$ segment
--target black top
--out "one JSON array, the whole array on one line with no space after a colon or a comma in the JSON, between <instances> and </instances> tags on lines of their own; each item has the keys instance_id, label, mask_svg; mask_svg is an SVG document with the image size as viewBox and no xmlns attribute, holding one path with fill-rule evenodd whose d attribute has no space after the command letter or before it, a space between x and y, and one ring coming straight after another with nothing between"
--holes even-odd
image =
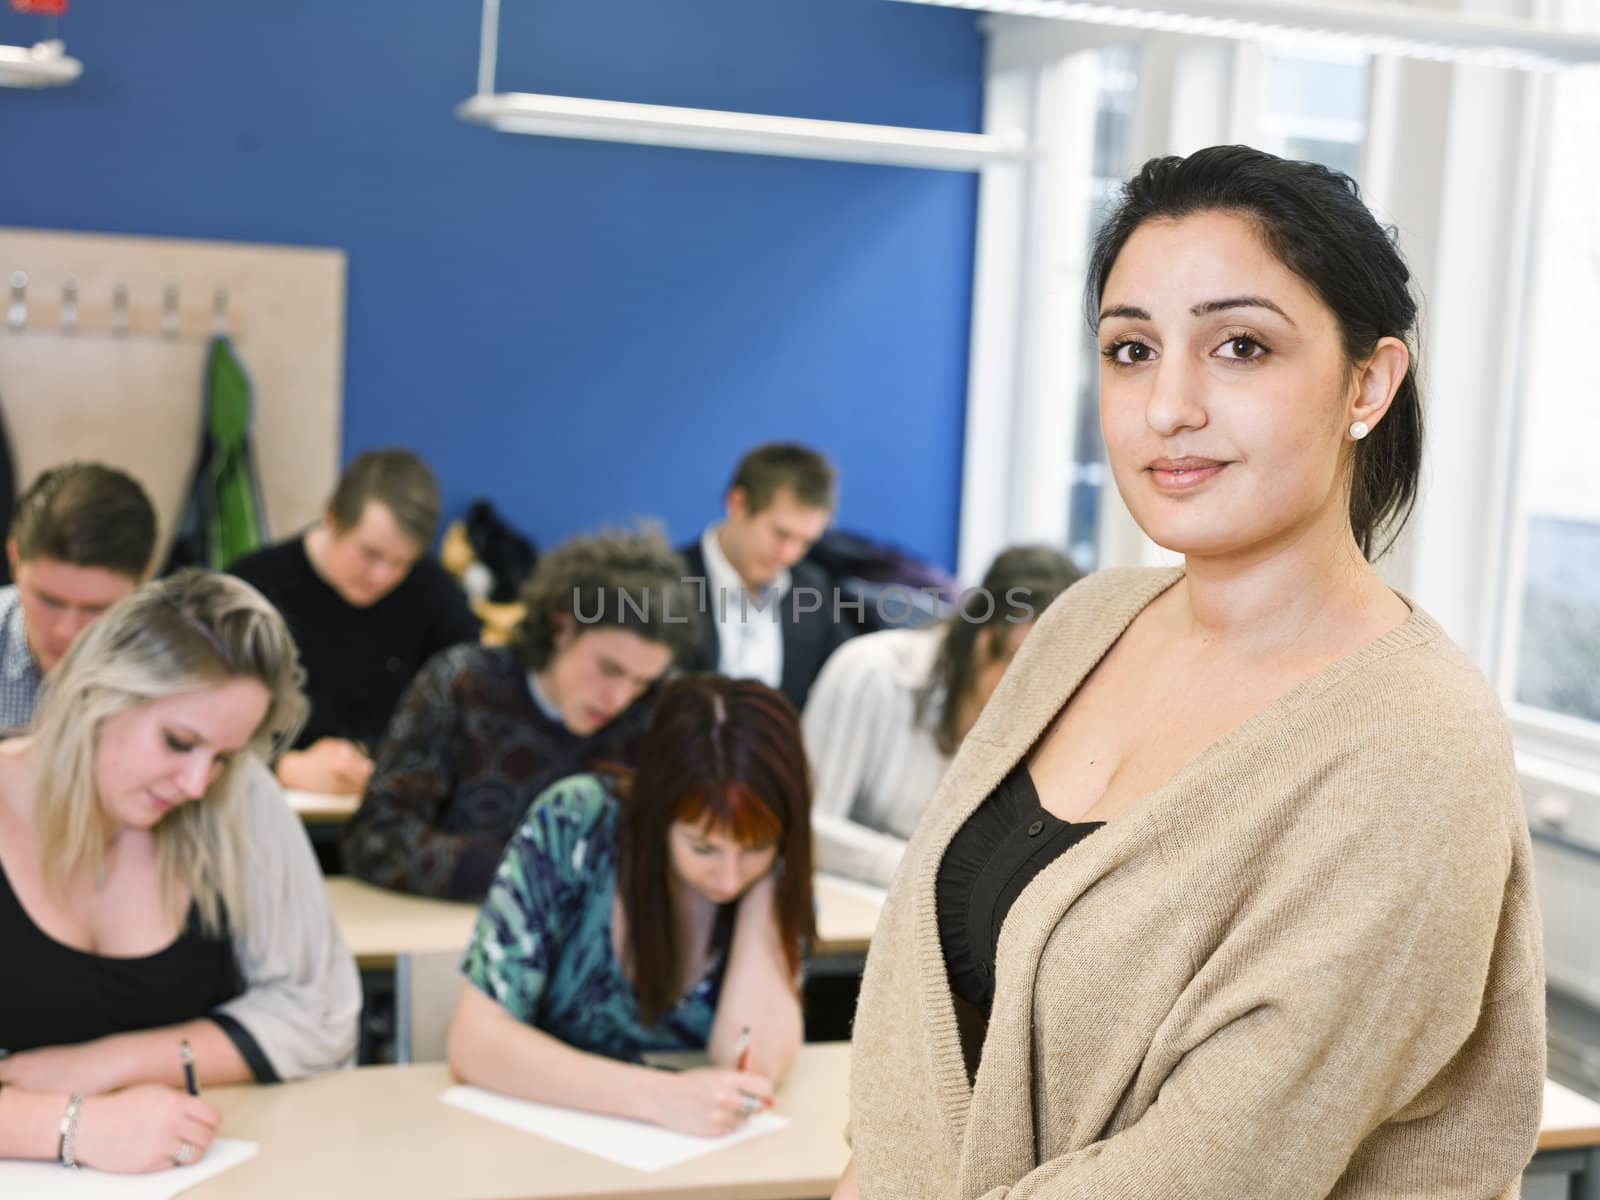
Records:
<instances>
[{"instance_id":1,"label":"black top","mask_svg":"<svg viewBox=\"0 0 1600 1200\"><path fill-rule=\"evenodd\" d=\"M777 619L781 623L783 659L779 690L801 711L811 687L831 652L860 630L854 622L857 600L841 595L826 572L812 563L801 561L790 568L791 588L778 602ZM677 549L689 570L685 578L694 581L701 635L695 651L677 665L685 671L716 671L720 660L719 605L712 589L703 550L698 540ZM737 612L737 602L731 599L727 611ZM750 619L773 619L764 615Z\"/></svg>"},{"instance_id":2,"label":"black top","mask_svg":"<svg viewBox=\"0 0 1600 1200\"><path fill-rule=\"evenodd\" d=\"M1064 822L1042 807L1026 765L1020 762L961 826L948 845L936 878L936 915L951 990L987 1018L994 998L994 971L1001 928L1015 899L1037 875L1068 850L1101 827L1103 822Z\"/></svg>"},{"instance_id":3,"label":"black top","mask_svg":"<svg viewBox=\"0 0 1600 1200\"><path fill-rule=\"evenodd\" d=\"M349 604L313 570L301 536L249 554L231 565L229 571L259 589L282 614L300 650L310 708L309 718L296 744L302 748L323 737L349 738L374 751L401 696L423 664L442 648L477 640L480 627L456 581L430 556L420 558L399 585L375 603L362 609Z\"/></svg>"},{"instance_id":4,"label":"black top","mask_svg":"<svg viewBox=\"0 0 1600 1200\"><path fill-rule=\"evenodd\" d=\"M0 867L0 959L8 966L8 986L0 987L0 1050L19 1052L40 1047L73 1044L120 1033L163 1027L214 1015L213 1010L246 990L228 936L208 937L201 932L197 907L191 905L184 928L174 942L153 955L127 958L102 956L70 947L42 932L27 914ZM233 1037L232 1022L218 1020Z\"/></svg>"}]
</instances>

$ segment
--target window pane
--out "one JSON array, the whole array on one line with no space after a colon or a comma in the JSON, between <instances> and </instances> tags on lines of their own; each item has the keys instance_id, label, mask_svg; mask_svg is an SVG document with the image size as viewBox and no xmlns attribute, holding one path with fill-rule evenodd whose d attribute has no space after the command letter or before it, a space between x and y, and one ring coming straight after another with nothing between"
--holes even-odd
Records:
<instances>
[{"instance_id":1,"label":"window pane","mask_svg":"<svg viewBox=\"0 0 1600 1200\"><path fill-rule=\"evenodd\" d=\"M1285 157L1319 163L1358 179L1360 172L1361 145L1357 143L1342 142L1310 138L1290 137L1285 139L1283 153Z\"/></svg>"},{"instance_id":2,"label":"window pane","mask_svg":"<svg viewBox=\"0 0 1600 1200\"><path fill-rule=\"evenodd\" d=\"M1113 206L1122 183L1132 172L1132 125L1140 62L1139 49L1131 44L1104 48L1097 53L1098 89L1091 214L1092 226L1084 235L1090 237ZM1102 489L1109 480L1098 422L1098 343L1086 330L1082 373L1077 385L1075 453L1069 490L1068 551L1081 570L1090 571L1098 564L1098 531Z\"/></svg>"},{"instance_id":3,"label":"window pane","mask_svg":"<svg viewBox=\"0 0 1600 1200\"><path fill-rule=\"evenodd\" d=\"M1266 111L1270 114L1290 116L1302 119L1342 122L1359 127L1365 123L1367 87L1367 59L1363 56L1312 57L1302 52L1271 50L1268 54L1266 68Z\"/></svg>"},{"instance_id":4,"label":"window pane","mask_svg":"<svg viewBox=\"0 0 1600 1200\"><path fill-rule=\"evenodd\" d=\"M1524 580L1520 661L1514 697L1521 703L1600 722L1600 523L1533 516L1530 520Z\"/></svg>"},{"instance_id":5,"label":"window pane","mask_svg":"<svg viewBox=\"0 0 1600 1200\"><path fill-rule=\"evenodd\" d=\"M1261 148L1285 157L1317 162L1359 179L1361 155L1366 134L1369 81L1369 59L1363 55L1268 48L1265 55L1259 127Z\"/></svg>"}]
</instances>

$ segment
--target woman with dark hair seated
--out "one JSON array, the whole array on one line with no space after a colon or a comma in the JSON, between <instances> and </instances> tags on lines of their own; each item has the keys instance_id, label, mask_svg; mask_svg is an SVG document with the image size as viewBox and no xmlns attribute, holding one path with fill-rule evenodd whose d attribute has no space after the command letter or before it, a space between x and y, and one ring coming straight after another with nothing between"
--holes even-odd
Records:
<instances>
[{"instance_id":1,"label":"woman with dark hair seated","mask_svg":"<svg viewBox=\"0 0 1600 1200\"><path fill-rule=\"evenodd\" d=\"M461 969L466 977L450 1032L447 1058L457 1078L511 1095L643 1120L702 1135L724 1134L765 1105L796 1054L803 1033L797 983L803 943L814 936L810 856L809 775L795 711L782 695L761 683L707 674L684 676L663 688L632 777L606 773L573 776L555 783L536 799L500 864ZM708 1049L711 1067L669 1074L639 1065L643 1052Z\"/></svg>"},{"instance_id":2,"label":"woman with dark hair seated","mask_svg":"<svg viewBox=\"0 0 1600 1200\"><path fill-rule=\"evenodd\" d=\"M1048 546L1017 546L997 555L978 588L967 593L945 621L929 628L883 630L849 640L830 656L807 700L802 726L815 775L814 825L819 869L886 886L900 863L907 842L967 731L972 727L1037 618L1082 575L1063 552Z\"/></svg>"}]
</instances>

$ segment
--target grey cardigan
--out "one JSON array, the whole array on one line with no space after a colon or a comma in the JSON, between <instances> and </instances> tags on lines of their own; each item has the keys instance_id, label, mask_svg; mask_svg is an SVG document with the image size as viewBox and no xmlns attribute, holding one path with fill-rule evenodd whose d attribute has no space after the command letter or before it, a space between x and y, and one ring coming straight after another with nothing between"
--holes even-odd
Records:
<instances>
[{"instance_id":1,"label":"grey cardigan","mask_svg":"<svg viewBox=\"0 0 1600 1200\"><path fill-rule=\"evenodd\" d=\"M233 1040L259 1082L272 1082L352 1064L354 1058L362 993L357 968L336 923L319 868L302 823L289 806L272 772L253 754L240 763L236 786L248 836L246 880L248 912L233 924L234 950L247 990L211 1014Z\"/></svg>"}]
</instances>

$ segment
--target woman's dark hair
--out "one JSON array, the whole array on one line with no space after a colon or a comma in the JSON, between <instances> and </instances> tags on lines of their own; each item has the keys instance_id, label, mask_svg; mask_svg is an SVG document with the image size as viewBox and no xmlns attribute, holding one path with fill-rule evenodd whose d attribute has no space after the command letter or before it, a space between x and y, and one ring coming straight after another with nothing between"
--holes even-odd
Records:
<instances>
[{"instance_id":1,"label":"woman's dark hair","mask_svg":"<svg viewBox=\"0 0 1600 1200\"><path fill-rule=\"evenodd\" d=\"M1051 546L1010 547L994 559L978 589L965 593L948 621L930 676L917 698L917 718L924 721L937 704L938 714L934 726L935 742L946 755L954 754L961 740L956 732L961 700L972 690L979 666L977 650L980 644L991 657L997 652L999 639L1011 625L1035 620L1060 594L1083 576L1065 554Z\"/></svg>"},{"instance_id":2,"label":"woman's dark hair","mask_svg":"<svg viewBox=\"0 0 1600 1200\"><path fill-rule=\"evenodd\" d=\"M1390 549L1415 505L1423 443L1423 423L1413 332L1419 308L1409 289L1410 272L1395 247L1393 231L1382 227L1360 198L1358 185L1347 175L1314 163L1286 160L1246 146L1213 146L1184 157L1152 158L1122 190L1120 203L1097 233L1088 273L1085 308L1091 329L1096 329L1107 279L1128 238L1147 220L1180 218L1209 210L1236 213L1250 221L1273 256L1310 286L1337 317L1347 361L1365 360L1384 336L1406 341L1412 360L1386 415L1365 440L1354 442L1350 514L1351 528L1364 555L1371 561Z\"/></svg>"},{"instance_id":3,"label":"woman's dark hair","mask_svg":"<svg viewBox=\"0 0 1600 1200\"><path fill-rule=\"evenodd\" d=\"M785 696L760 682L704 673L681 676L663 687L631 777L620 782L622 804L618 843L618 887L627 930L627 957L643 1023L648 1027L670 1010L689 982L680 977L678 926L670 889L669 830L674 821L696 823L727 834L745 847L776 845L776 910L790 973L799 972L803 942L814 940L810 815L811 779L797 714Z\"/></svg>"}]
</instances>

